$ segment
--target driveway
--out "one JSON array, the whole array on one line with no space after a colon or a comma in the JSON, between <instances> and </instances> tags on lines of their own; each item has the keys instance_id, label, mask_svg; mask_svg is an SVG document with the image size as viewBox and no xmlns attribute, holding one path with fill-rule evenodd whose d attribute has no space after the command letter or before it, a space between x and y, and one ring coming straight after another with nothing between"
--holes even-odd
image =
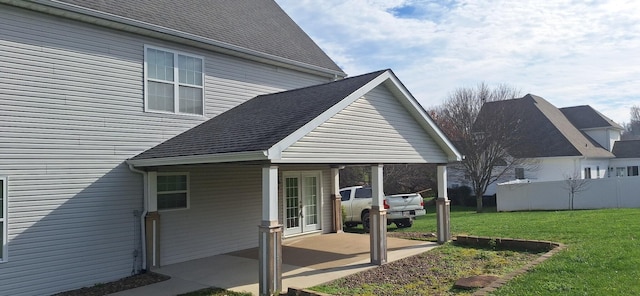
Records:
<instances>
[{"instance_id":1,"label":"driveway","mask_svg":"<svg viewBox=\"0 0 640 296\"><path fill-rule=\"evenodd\" d=\"M289 287L305 288L313 286L364 270L376 267L370 263L369 246L369 235L363 234L341 233L334 233L294 238L288 238L283 241L283 292ZM172 278L167 281L114 294L120 296L147 295L175 295L208 287L218 287L236 291L250 292L258 296L258 248L253 248L234 252L165 266L153 271L159 273L168 275ZM435 243L392 238L387 238L388 252L388 262L390 262L425 252L437 246Z\"/></svg>"}]
</instances>

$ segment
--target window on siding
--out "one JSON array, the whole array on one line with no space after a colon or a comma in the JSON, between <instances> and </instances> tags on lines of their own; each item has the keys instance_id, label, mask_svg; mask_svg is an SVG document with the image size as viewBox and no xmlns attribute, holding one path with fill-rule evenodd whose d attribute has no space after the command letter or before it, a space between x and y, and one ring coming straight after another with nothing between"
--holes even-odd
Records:
<instances>
[{"instance_id":1,"label":"window on siding","mask_svg":"<svg viewBox=\"0 0 640 296\"><path fill-rule=\"evenodd\" d=\"M639 174L639 166L628 166L627 169L627 176L638 176Z\"/></svg>"},{"instance_id":2,"label":"window on siding","mask_svg":"<svg viewBox=\"0 0 640 296\"><path fill-rule=\"evenodd\" d=\"M525 179L524 172L524 168L515 168L515 175L516 179Z\"/></svg>"},{"instance_id":3,"label":"window on siding","mask_svg":"<svg viewBox=\"0 0 640 296\"><path fill-rule=\"evenodd\" d=\"M0 177L0 235L1 239L0 248L0 262L6 262L8 254L7 245L7 221L6 217L7 213L7 177Z\"/></svg>"},{"instance_id":4,"label":"window on siding","mask_svg":"<svg viewBox=\"0 0 640 296\"><path fill-rule=\"evenodd\" d=\"M584 179L591 179L591 168L589 167L585 168L584 169Z\"/></svg>"},{"instance_id":5,"label":"window on siding","mask_svg":"<svg viewBox=\"0 0 640 296\"><path fill-rule=\"evenodd\" d=\"M167 50L149 47L145 47L145 111L156 112L203 115L204 103L204 86L203 59L199 57Z\"/></svg>"},{"instance_id":6,"label":"window on siding","mask_svg":"<svg viewBox=\"0 0 640 296\"><path fill-rule=\"evenodd\" d=\"M157 202L158 210L166 210L185 209L189 207L189 181L188 174L184 173L173 173L171 174L159 174L157 177Z\"/></svg>"}]
</instances>

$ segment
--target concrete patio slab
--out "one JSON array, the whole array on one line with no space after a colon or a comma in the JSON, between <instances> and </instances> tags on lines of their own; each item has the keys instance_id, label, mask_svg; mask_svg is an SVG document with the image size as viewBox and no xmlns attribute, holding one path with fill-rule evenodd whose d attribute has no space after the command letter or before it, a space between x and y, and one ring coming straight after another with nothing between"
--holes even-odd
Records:
<instances>
[{"instance_id":1,"label":"concrete patio slab","mask_svg":"<svg viewBox=\"0 0 640 296\"><path fill-rule=\"evenodd\" d=\"M369 236L365 234L337 233L326 234L287 239L283 241L283 292L289 287L306 288L339 278L374 267L370 262L369 253ZM258 295L258 248L254 248L160 267L155 272L171 276L171 280L113 294L119 296L154 295L163 296L175 295L209 287L218 287L241 292L249 292ZM437 243L416 241L394 238L388 238L388 261L390 262L422 253L436 247Z\"/></svg>"}]
</instances>

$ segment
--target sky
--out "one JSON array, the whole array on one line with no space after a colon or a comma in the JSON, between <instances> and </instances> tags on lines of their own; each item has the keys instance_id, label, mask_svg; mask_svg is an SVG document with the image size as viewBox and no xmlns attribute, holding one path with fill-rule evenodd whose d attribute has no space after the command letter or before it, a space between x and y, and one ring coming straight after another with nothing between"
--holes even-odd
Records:
<instances>
[{"instance_id":1,"label":"sky","mask_svg":"<svg viewBox=\"0 0 640 296\"><path fill-rule=\"evenodd\" d=\"M489 0L468 1L432 0L275 0L283 9L350 77L390 67L425 109L439 105L457 88L474 87L483 82L491 86L506 84L520 91L522 95L529 93L543 97L557 107L589 105L619 123L630 121L630 106L640 105L640 1L633 0L551 1Z\"/></svg>"}]
</instances>

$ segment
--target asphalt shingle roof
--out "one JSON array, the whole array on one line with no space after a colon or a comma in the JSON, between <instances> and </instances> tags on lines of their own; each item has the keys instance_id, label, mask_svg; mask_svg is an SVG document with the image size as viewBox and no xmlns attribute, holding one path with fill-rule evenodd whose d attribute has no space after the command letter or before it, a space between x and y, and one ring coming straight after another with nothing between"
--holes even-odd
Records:
<instances>
[{"instance_id":1,"label":"asphalt shingle roof","mask_svg":"<svg viewBox=\"0 0 640 296\"><path fill-rule=\"evenodd\" d=\"M506 123L521 120L524 124L519 127L518 134L513 137L519 139L510 152L514 157L546 157L569 156L578 156L612 158L613 154L602 147L592 139L577 129L561 111L543 98L530 94L528 94L522 98L484 103L479 116L503 116ZM498 112L498 110L511 110L511 112Z\"/></svg>"},{"instance_id":2,"label":"asphalt shingle roof","mask_svg":"<svg viewBox=\"0 0 640 296\"><path fill-rule=\"evenodd\" d=\"M615 122L590 106L588 105L583 105L581 106L577 106L561 108L559 109L572 124L579 129L600 128L610 128L623 129L620 125Z\"/></svg>"},{"instance_id":3,"label":"asphalt shingle roof","mask_svg":"<svg viewBox=\"0 0 640 296\"><path fill-rule=\"evenodd\" d=\"M616 141L612 151L614 155L618 158L640 158L640 140L629 140L627 141Z\"/></svg>"},{"instance_id":4,"label":"asphalt shingle roof","mask_svg":"<svg viewBox=\"0 0 640 296\"><path fill-rule=\"evenodd\" d=\"M376 72L348 78L324 84L271 94L260 95L150 149L132 158L133 160L185 156L206 155L237 152L262 151L267 150L366 84L386 71L386 70Z\"/></svg>"},{"instance_id":5,"label":"asphalt shingle roof","mask_svg":"<svg viewBox=\"0 0 640 296\"><path fill-rule=\"evenodd\" d=\"M200 0L84 0L59 0L60 2L74 5L139 21L183 32L256 51L336 71L343 72L294 21L272 0L253 0L249 1L229 0L204 1Z\"/></svg>"}]
</instances>

